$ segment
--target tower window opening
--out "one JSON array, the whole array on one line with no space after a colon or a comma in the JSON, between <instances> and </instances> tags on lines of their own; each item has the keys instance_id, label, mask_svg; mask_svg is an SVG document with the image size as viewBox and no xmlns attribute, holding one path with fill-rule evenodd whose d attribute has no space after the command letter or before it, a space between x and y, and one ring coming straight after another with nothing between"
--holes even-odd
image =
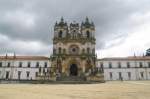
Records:
<instances>
[{"instance_id":1,"label":"tower window opening","mask_svg":"<svg viewBox=\"0 0 150 99\"><path fill-rule=\"evenodd\" d=\"M59 31L59 38L62 38L62 31Z\"/></svg>"},{"instance_id":2,"label":"tower window opening","mask_svg":"<svg viewBox=\"0 0 150 99\"><path fill-rule=\"evenodd\" d=\"M53 49L53 53L56 54L56 49Z\"/></svg>"},{"instance_id":3,"label":"tower window opening","mask_svg":"<svg viewBox=\"0 0 150 99\"><path fill-rule=\"evenodd\" d=\"M90 51L90 48L87 48L87 52L89 55Z\"/></svg>"},{"instance_id":4,"label":"tower window opening","mask_svg":"<svg viewBox=\"0 0 150 99\"><path fill-rule=\"evenodd\" d=\"M65 54L66 53L66 49L63 49L63 53Z\"/></svg>"},{"instance_id":5,"label":"tower window opening","mask_svg":"<svg viewBox=\"0 0 150 99\"><path fill-rule=\"evenodd\" d=\"M86 30L87 38L90 38L90 33L91 32L87 31Z\"/></svg>"},{"instance_id":6,"label":"tower window opening","mask_svg":"<svg viewBox=\"0 0 150 99\"><path fill-rule=\"evenodd\" d=\"M85 53L85 49L82 49L82 53Z\"/></svg>"},{"instance_id":7,"label":"tower window opening","mask_svg":"<svg viewBox=\"0 0 150 99\"><path fill-rule=\"evenodd\" d=\"M59 54L61 54L61 47L59 47Z\"/></svg>"}]
</instances>

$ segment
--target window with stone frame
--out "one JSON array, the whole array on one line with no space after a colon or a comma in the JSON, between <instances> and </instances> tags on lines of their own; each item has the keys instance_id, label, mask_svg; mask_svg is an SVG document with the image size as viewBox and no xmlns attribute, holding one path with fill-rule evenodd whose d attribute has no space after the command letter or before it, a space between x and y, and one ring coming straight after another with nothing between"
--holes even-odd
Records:
<instances>
[{"instance_id":1,"label":"window with stone frame","mask_svg":"<svg viewBox=\"0 0 150 99\"><path fill-rule=\"evenodd\" d=\"M85 49L83 47L82 51L83 55L85 53Z\"/></svg>"},{"instance_id":2,"label":"window with stone frame","mask_svg":"<svg viewBox=\"0 0 150 99\"><path fill-rule=\"evenodd\" d=\"M128 72L128 77L130 81L131 78L131 72Z\"/></svg>"},{"instance_id":3,"label":"window with stone frame","mask_svg":"<svg viewBox=\"0 0 150 99\"><path fill-rule=\"evenodd\" d=\"M21 77L21 71L18 71L18 78L20 81Z\"/></svg>"},{"instance_id":4,"label":"window with stone frame","mask_svg":"<svg viewBox=\"0 0 150 99\"><path fill-rule=\"evenodd\" d=\"M27 65L28 68L31 67L31 62L28 62Z\"/></svg>"},{"instance_id":5,"label":"window with stone frame","mask_svg":"<svg viewBox=\"0 0 150 99\"><path fill-rule=\"evenodd\" d=\"M121 62L118 62L118 68L121 68Z\"/></svg>"},{"instance_id":6,"label":"window with stone frame","mask_svg":"<svg viewBox=\"0 0 150 99\"><path fill-rule=\"evenodd\" d=\"M19 62L19 67L22 67L22 62Z\"/></svg>"},{"instance_id":7,"label":"window with stone frame","mask_svg":"<svg viewBox=\"0 0 150 99\"><path fill-rule=\"evenodd\" d=\"M92 54L95 54L95 49L92 49Z\"/></svg>"},{"instance_id":8,"label":"window with stone frame","mask_svg":"<svg viewBox=\"0 0 150 99\"><path fill-rule=\"evenodd\" d=\"M45 68L47 68L47 62L45 62L44 65Z\"/></svg>"},{"instance_id":9,"label":"window with stone frame","mask_svg":"<svg viewBox=\"0 0 150 99\"><path fill-rule=\"evenodd\" d=\"M141 78L144 78L144 72L140 72Z\"/></svg>"},{"instance_id":10,"label":"window with stone frame","mask_svg":"<svg viewBox=\"0 0 150 99\"><path fill-rule=\"evenodd\" d=\"M143 67L143 63L141 62L139 62L139 67L142 68Z\"/></svg>"},{"instance_id":11,"label":"window with stone frame","mask_svg":"<svg viewBox=\"0 0 150 99\"><path fill-rule=\"evenodd\" d=\"M127 68L130 68L130 62L127 62Z\"/></svg>"},{"instance_id":12,"label":"window with stone frame","mask_svg":"<svg viewBox=\"0 0 150 99\"><path fill-rule=\"evenodd\" d=\"M56 54L56 49L54 47L53 52L53 54Z\"/></svg>"},{"instance_id":13,"label":"window with stone frame","mask_svg":"<svg viewBox=\"0 0 150 99\"><path fill-rule=\"evenodd\" d=\"M66 49L64 47L63 52L63 54L66 54Z\"/></svg>"},{"instance_id":14,"label":"window with stone frame","mask_svg":"<svg viewBox=\"0 0 150 99\"><path fill-rule=\"evenodd\" d=\"M38 69L39 65L39 62L36 62L36 66Z\"/></svg>"},{"instance_id":15,"label":"window with stone frame","mask_svg":"<svg viewBox=\"0 0 150 99\"><path fill-rule=\"evenodd\" d=\"M90 51L90 48L87 48L87 52L89 55Z\"/></svg>"},{"instance_id":16,"label":"window with stone frame","mask_svg":"<svg viewBox=\"0 0 150 99\"><path fill-rule=\"evenodd\" d=\"M26 73L26 77L29 78L30 74L30 72L28 70Z\"/></svg>"},{"instance_id":17,"label":"window with stone frame","mask_svg":"<svg viewBox=\"0 0 150 99\"><path fill-rule=\"evenodd\" d=\"M58 34L58 37L61 38L62 38L62 35L63 33L61 29Z\"/></svg>"},{"instance_id":18,"label":"window with stone frame","mask_svg":"<svg viewBox=\"0 0 150 99\"><path fill-rule=\"evenodd\" d=\"M150 62L148 62L148 68L150 68Z\"/></svg>"},{"instance_id":19,"label":"window with stone frame","mask_svg":"<svg viewBox=\"0 0 150 99\"><path fill-rule=\"evenodd\" d=\"M90 38L90 32L88 31L86 31L87 38Z\"/></svg>"},{"instance_id":20,"label":"window with stone frame","mask_svg":"<svg viewBox=\"0 0 150 99\"><path fill-rule=\"evenodd\" d=\"M112 68L112 62L107 63L109 64L109 68Z\"/></svg>"},{"instance_id":21,"label":"window with stone frame","mask_svg":"<svg viewBox=\"0 0 150 99\"><path fill-rule=\"evenodd\" d=\"M59 47L59 48L58 51L59 49L59 54L61 54L61 47Z\"/></svg>"},{"instance_id":22,"label":"window with stone frame","mask_svg":"<svg viewBox=\"0 0 150 99\"><path fill-rule=\"evenodd\" d=\"M122 73L121 72L117 73L119 74L119 80L123 80L122 75Z\"/></svg>"},{"instance_id":23,"label":"window with stone frame","mask_svg":"<svg viewBox=\"0 0 150 99\"><path fill-rule=\"evenodd\" d=\"M8 62L7 67L10 67L10 62Z\"/></svg>"},{"instance_id":24,"label":"window with stone frame","mask_svg":"<svg viewBox=\"0 0 150 99\"><path fill-rule=\"evenodd\" d=\"M2 67L2 62L0 62L0 67Z\"/></svg>"},{"instance_id":25,"label":"window with stone frame","mask_svg":"<svg viewBox=\"0 0 150 99\"><path fill-rule=\"evenodd\" d=\"M6 71L6 79L9 79L10 75L10 72L8 71Z\"/></svg>"},{"instance_id":26,"label":"window with stone frame","mask_svg":"<svg viewBox=\"0 0 150 99\"><path fill-rule=\"evenodd\" d=\"M100 68L102 72L104 72L103 67L104 69L103 62L100 62Z\"/></svg>"},{"instance_id":27,"label":"window with stone frame","mask_svg":"<svg viewBox=\"0 0 150 99\"><path fill-rule=\"evenodd\" d=\"M111 81L113 77L112 72L111 71L109 74L110 78Z\"/></svg>"},{"instance_id":28,"label":"window with stone frame","mask_svg":"<svg viewBox=\"0 0 150 99\"><path fill-rule=\"evenodd\" d=\"M42 67L39 67L39 73L43 72L42 71Z\"/></svg>"},{"instance_id":29,"label":"window with stone frame","mask_svg":"<svg viewBox=\"0 0 150 99\"><path fill-rule=\"evenodd\" d=\"M38 77L38 72L35 72L35 77Z\"/></svg>"}]
</instances>

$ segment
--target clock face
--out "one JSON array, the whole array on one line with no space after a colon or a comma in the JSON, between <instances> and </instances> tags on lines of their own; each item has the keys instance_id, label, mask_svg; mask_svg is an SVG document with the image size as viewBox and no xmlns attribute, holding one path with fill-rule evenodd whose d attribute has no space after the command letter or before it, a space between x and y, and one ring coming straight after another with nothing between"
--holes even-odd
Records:
<instances>
[{"instance_id":1,"label":"clock face","mask_svg":"<svg viewBox=\"0 0 150 99\"><path fill-rule=\"evenodd\" d=\"M70 54L78 54L79 52L79 47L76 45L71 45L69 49Z\"/></svg>"}]
</instances>

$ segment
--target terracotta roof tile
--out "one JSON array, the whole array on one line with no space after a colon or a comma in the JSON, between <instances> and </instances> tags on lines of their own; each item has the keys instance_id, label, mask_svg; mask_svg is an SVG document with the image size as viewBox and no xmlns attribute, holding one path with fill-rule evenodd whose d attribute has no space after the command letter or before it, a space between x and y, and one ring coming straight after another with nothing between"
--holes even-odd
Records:
<instances>
[{"instance_id":1,"label":"terracotta roof tile","mask_svg":"<svg viewBox=\"0 0 150 99\"><path fill-rule=\"evenodd\" d=\"M0 60L7 60L5 59L10 60L49 60L49 58L44 56L0 56Z\"/></svg>"},{"instance_id":2,"label":"terracotta roof tile","mask_svg":"<svg viewBox=\"0 0 150 99\"><path fill-rule=\"evenodd\" d=\"M102 61L128 61L141 60L141 61L146 60L150 60L150 56L130 56L128 57L112 57L99 59L97 60Z\"/></svg>"}]
</instances>

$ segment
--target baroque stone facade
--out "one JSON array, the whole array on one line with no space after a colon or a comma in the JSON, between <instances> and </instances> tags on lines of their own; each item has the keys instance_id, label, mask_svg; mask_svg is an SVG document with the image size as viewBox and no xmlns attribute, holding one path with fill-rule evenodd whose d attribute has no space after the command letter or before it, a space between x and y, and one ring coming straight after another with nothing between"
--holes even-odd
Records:
<instances>
[{"instance_id":1,"label":"baroque stone facade","mask_svg":"<svg viewBox=\"0 0 150 99\"><path fill-rule=\"evenodd\" d=\"M53 54L51 57L52 64L51 66L53 67L55 72L61 74L68 76L79 76L82 74L89 73L92 69L96 67L96 61L95 46L96 42L95 35L95 27L93 22L90 22L88 18L86 17L85 21L80 24L75 22L69 24L65 22L63 18L61 18L60 22L56 22L56 23L54 27L53 47Z\"/></svg>"}]
</instances>

